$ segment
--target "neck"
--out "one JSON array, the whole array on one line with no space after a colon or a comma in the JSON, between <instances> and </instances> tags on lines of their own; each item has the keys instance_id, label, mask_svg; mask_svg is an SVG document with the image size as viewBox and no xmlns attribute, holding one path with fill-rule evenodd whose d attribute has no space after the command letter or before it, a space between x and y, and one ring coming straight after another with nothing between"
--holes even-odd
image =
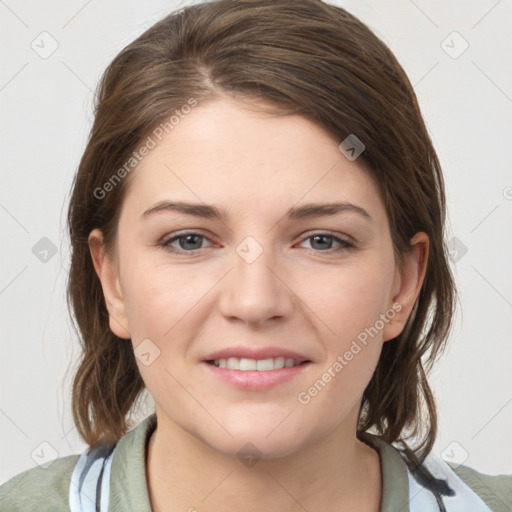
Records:
<instances>
[{"instance_id":1,"label":"neck","mask_svg":"<svg viewBox=\"0 0 512 512\"><path fill-rule=\"evenodd\" d=\"M146 466L148 489L153 512L168 512L178 510L193 512L218 512L274 510L289 512L320 510L325 512L342 510L346 512L379 512L382 490L380 463L378 453L355 437L355 429L351 437L340 428L321 440L285 457L255 460L251 463L229 456L214 449L171 422L162 424L158 416L157 426L148 443Z\"/></svg>"}]
</instances>

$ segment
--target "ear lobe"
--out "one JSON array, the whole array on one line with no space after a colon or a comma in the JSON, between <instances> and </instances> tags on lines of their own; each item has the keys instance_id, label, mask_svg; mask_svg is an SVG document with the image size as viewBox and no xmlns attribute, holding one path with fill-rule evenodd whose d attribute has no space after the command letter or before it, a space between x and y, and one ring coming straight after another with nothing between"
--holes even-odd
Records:
<instances>
[{"instance_id":1,"label":"ear lobe","mask_svg":"<svg viewBox=\"0 0 512 512\"><path fill-rule=\"evenodd\" d=\"M404 257L403 269L396 269L397 274L394 285L393 308L397 313L389 323L385 326L383 340L387 341L396 337L402 332L407 321L413 310L422 287L425 276L428 261L429 249L429 239L427 234L423 232L418 232L411 238L409 251Z\"/></svg>"},{"instance_id":2,"label":"ear lobe","mask_svg":"<svg viewBox=\"0 0 512 512\"><path fill-rule=\"evenodd\" d=\"M115 335L121 338L128 339L131 337L126 313L125 303L120 285L118 267L114 261L106 254L103 242L103 236L100 230L94 229L89 235L88 239L89 247L95 270L101 284L105 301L109 315L109 322L110 328Z\"/></svg>"}]
</instances>

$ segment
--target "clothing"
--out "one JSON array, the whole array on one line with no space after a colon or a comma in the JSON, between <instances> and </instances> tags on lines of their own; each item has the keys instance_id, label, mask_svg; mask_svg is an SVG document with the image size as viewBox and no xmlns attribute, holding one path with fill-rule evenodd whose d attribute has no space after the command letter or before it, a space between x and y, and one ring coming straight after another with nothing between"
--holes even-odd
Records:
<instances>
[{"instance_id":1,"label":"clothing","mask_svg":"<svg viewBox=\"0 0 512 512\"><path fill-rule=\"evenodd\" d=\"M120 439L117 444L84 451L81 455L74 455L56 459L45 469L38 467L26 471L14 477L0 487L0 512L59 512L63 511L97 512L151 512L146 480L145 466L147 443L156 425L156 414L151 414ZM434 475L448 477L448 483L455 491L455 497L443 497L447 512L512 512L512 475L487 476L465 466L451 467L435 455L429 455L426 464ZM432 493L413 478L397 449L376 436L368 436L380 457L383 480L383 491L381 512L437 512L439 508ZM81 506L78 491L80 484L84 493ZM85 473L86 462L92 462L89 471ZM101 508L94 505L96 501L102 504ZM100 474L101 485L97 485Z\"/></svg>"}]
</instances>

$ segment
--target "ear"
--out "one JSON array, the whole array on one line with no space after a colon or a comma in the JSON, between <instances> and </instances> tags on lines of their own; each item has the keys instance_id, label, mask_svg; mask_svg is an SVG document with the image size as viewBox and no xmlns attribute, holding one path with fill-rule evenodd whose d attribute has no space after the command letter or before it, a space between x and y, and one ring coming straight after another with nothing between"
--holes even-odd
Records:
<instances>
[{"instance_id":1,"label":"ear","mask_svg":"<svg viewBox=\"0 0 512 512\"><path fill-rule=\"evenodd\" d=\"M383 334L383 341L387 341L396 337L402 332L407 321L414 307L423 283L427 266L429 251L429 239L427 234L423 232L417 232L410 241L410 249L404 257L403 269L396 269L393 287L393 297L391 307L396 314L385 326Z\"/></svg>"},{"instance_id":2,"label":"ear","mask_svg":"<svg viewBox=\"0 0 512 512\"><path fill-rule=\"evenodd\" d=\"M128 340L131 336L126 314L126 308L125 303L120 285L118 266L116 263L105 251L102 232L98 229L94 229L89 235L88 239L89 247L94 266L102 287L106 305L109 315L109 322L110 328L115 335Z\"/></svg>"}]
</instances>

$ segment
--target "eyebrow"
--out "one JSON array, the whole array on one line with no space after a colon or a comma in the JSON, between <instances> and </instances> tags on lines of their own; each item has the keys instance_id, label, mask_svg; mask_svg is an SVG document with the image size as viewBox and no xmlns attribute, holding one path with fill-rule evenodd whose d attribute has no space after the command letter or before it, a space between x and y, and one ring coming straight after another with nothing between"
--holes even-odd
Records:
<instances>
[{"instance_id":1,"label":"eyebrow","mask_svg":"<svg viewBox=\"0 0 512 512\"><path fill-rule=\"evenodd\" d=\"M224 222L228 217L227 211L211 205L181 201L162 201L147 209L140 217L142 221L160 212L179 213L207 219L217 219ZM311 203L300 206L290 208L285 216L292 220L299 220L327 216L333 216L339 213L346 212L353 212L371 221L372 219L369 213L361 207L351 203L345 202L333 202L329 203Z\"/></svg>"}]
</instances>

